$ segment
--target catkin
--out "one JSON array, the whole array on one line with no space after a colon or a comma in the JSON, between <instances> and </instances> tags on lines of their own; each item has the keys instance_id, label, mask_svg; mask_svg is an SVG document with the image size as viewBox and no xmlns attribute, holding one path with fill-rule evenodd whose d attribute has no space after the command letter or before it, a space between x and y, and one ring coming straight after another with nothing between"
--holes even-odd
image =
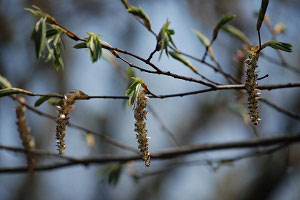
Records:
<instances>
[{"instance_id":1,"label":"catkin","mask_svg":"<svg viewBox=\"0 0 300 200\"><path fill-rule=\"evenodd\" d=\"M259 52L258 51L259 47L258 46L254 46L252 47L251 47L249 52L248 59L246 59L247 68L247 72L246 84L245 84L248 95L248 103L249 113L251 121L254 125L258 125L259 121L260 121L259 114L258 106L259 106L258 102L260 91L257 87L257 79L258 75L256 69L258 67L257 64L259 56Z\"/></svg>"},{"instance_id":2,"label":"catkin","mask_svg":"<svg viewBox=\"0 0 300 200\"><path fill-rule=\"evenodd\" d=\"M30 173L34 173L34 169L36 162L34 155L30 152L35 149L35 144L34 140L30 135L30 129L27 125L27 120L25 114L26 109L25 106L21 105L20 105L16 107L16 110L17 124L20 137L21 140L25 150L28 167L28 169ZM21 101L25 103L25 99L24 98L20 98L20 102Z\"/></svg>"},{"instance_id":3,"label":"catkin","mask_svg":"<svg viewBox=\"0 0 300 200\"><path fill-rule=\"evenodd\" d=\"M66 96L63 98L63 102L61 106L57 106L58 110L58 116L56 120L57 124L56 129L56 138L57 146L59 153L59 154L63 154L64 150L66 149L65 136L65 132L68 122L69 118L70 119L69 115L71 111L75 106L74 105L76 97L76 93L71 93L70 95Z\"/></svg>"},{"instance_id":4,"label":"catkin","mask_svg":"<svg viewBox=\"0 0 300 200\"><path fill-rule=\"evenodd\" d=\"M148 143L149 137L147 136L146 123L146 116L148 112L145 109L147 105L147 97L144 95L148 92L145 90L141 90L138 95L137 98L137 102L136 107L134 113L134 117L136 120L135 127L136 137L138 141L138 147L140 151L142 158L145 162L145 166L149 167L150 165L150 154L148 150Z\"/></svg>"}]
</instances>

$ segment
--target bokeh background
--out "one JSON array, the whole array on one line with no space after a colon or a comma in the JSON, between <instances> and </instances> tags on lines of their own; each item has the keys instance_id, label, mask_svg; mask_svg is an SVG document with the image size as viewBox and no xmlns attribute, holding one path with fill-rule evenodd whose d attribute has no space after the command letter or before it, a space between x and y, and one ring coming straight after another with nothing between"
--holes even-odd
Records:
<instances>
[{"instance_id":1,"label":"bokeh background","mask_svg":"<svg viewBox=\"0 0 300 200\"><path fill-rule=\"evenodd\" d=\"M151 168L145 168L141 161L125 165L119 183L111 187L101 173L101 166L93 165L88 167L78 166L38 173L34 177L27 174L0 174L0 199L165 199L300 199L300 148L295 144L270 156L265 156L238 161L230 165L212 166L207 164L172 167L168 161L152 161ZM36 5L52 15L63 25L84 38L87 32L101 33L101 39L116 47L124 49L146 58L155 47L156 39L129 14L118 0L77 0L59 1L0 0L0 74L6 77L15 86L38 93L56 92L61 94L81 90L90 95L123 95L128 86L111 63L104 59L92 64L87 51L72 49L74 42L64 36L65 49L64 53L65 71L56 72L51 63L37 62L33 43L29 38L36 19L28 12L24 11L25 7ZM149 113L147 124L150 137L150 151L158 151L174 146L161 124L174 134L181 145L245 140L254 138L253 129L246 124L242 112L245 107L237 102L237 93L233 91L220 91L181 98L159 99L149 99L149 104L156 112L160 119ZM174 0L137 0L128 2L134 5L141 5L150 18L153 29L157 34L168 18L171 23L170 28L175 30L174 41L179 49L200 58L205 50L191 30L196 29L210 37L214 25L222 15L230 11L234 12L237 17L230 23L241 29L253 43L257 43L255 12L259 10L261 0L188 0L184 1ZM132 146L137 146L135 137L133 111L121 100L96 99L88 101L78 101L71 115L71 121L95 131L106 134ZM294 48L293 54L282 53L288 62L300 70L300 47L299 42L300 12L300 0L271 0L267 13L273 25L280 22L285 23L286 33L278 36L278 40L293 44ZM106 143L95 137L96 144L93 150L88 147L84 133L68 127L66 139L67 145L66 154L78 157L101 155L105 153L128 154L128 152ZM256 128L260 137L295 133L300 130L299 122L275 111L263 103L261 109L262 123ZM14 109L17 104L7 97L0 99L0 143L12 146L22 146L18 135ZM136 71L136 76L142 78L155 94L168 94L205 88L200 85L171 78L143 73ZM27 116L32 135L35 137L37 148L55 152L55 123L28 111ZM237 50L241 49L242 43L221 32L213 47L216 58L228 73L235 74L237 69L233 58ZM260 83L265 84L299 81L299 73L285 69L262 58L259 62L260 75L270 74L268 78L263 79ZM263 91L262 96L290 111L300 114L299 103L299 88L268 91ZM181 64L164 56L159 63L157 54L152 60L162 69L197 78L190 70ZM184 161L219 158L238 155L247 150L227 150L215 152L193 154L180 159ZM0 151L0 167L24 166L27 162L22 155ZM226 83L223 77L202 64L191 61L201 73L214 80ZM141 176L137 179L132 178L133 173L148 173L163 168L168 169L157 174ZM39 109L55 115L57 109L44 103ZM271 39L271 35L264 24L262 31L263 42ZM267 48L265 54L279 61L276 51ZM127 59L144 68L150 67L125 55ZM37 97L27 97L28 104L33 105ZM123 63L119 63L122 70L126 70L128 66Z\"/></svg>"}]
</instances>

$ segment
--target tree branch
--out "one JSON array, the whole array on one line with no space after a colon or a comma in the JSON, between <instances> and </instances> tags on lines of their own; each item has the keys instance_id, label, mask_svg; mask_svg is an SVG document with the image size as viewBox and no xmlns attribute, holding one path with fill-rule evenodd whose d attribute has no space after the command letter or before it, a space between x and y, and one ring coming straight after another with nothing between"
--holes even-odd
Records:
<instances>
[{"instance_id":1,"label":"tree branch","mask_svg":"<svg viewBox=\"0 0 300 200\"><path fill-rule=\"evenodd\" d=\"M222 143L203 144L191 145L182 146L159 152L154 152L150 154L153 160L169 159L189 154L203 152L219 150L234 149L254 148L263 146L264 147L276 145L287 145L298 142L300 141L300 133L295 134L287 136L283 136L264 138L254 140L246 141L242 141ZM76 159L75 161L64 163L56 163L48 165L39 165L33 170L38 171L46 171L61 168L77 165L83 165L87 166L90 164L102 164L114 162L120 162L122 163L135 160L141 160L140 155L102 155L102 156L91 158ZM24 167L18 167L0 168L0 173L22 173L28 171L28 166ZM32 151L33 154L36 151Z\"/></svg>"}]
</instances>

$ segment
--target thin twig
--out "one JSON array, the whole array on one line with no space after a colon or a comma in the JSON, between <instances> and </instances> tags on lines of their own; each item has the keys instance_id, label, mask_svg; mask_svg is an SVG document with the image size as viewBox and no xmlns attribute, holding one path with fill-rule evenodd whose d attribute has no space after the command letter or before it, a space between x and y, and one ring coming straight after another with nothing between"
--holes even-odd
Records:
<instances>
[{"instance_id":1,"label":"thin twig","mask_svg":"<svg viewBox=\"0 0 300 200\"><path fill-rule=\"evenodd\" d=\"M270 106L279 112L284 114L294 119L300 120L300 115L293 113L282 108L266 99L262 98L261 98L258 100Z\"/></svg>"},{"instance_id":2,"label":"thin twig","mask_svg":"<svg viewBox=\"0 0 300 200\"><path fill-rule=\"evenodd\" d=\"M172 142L177 146L179 146L179 144L174 135L164 124L154 109L150 106L148 106L148 108L150 112L156 120L160 125L162 128L167 134Z\"/></svg>"},{"instance_id":3,"label":"thin twig","mask_svg":"<svg viewBox=\"0 0 300 200\"><path fill-rule=\"evenodd\" d=\"M257 140L240 141L223 143L207 144L190 145L173 148L172 149L160 152L152 153L151 154L152 159L155 160L168 159L184 155L201 152L213 151L217 150L236 149L253 148L262 146L264 147L271 146L279 144L284 145L295 143L300 141L300 135L298 132L297 134L285 136L274 137L255 139ZM64 163L56 163L48 165L42 165L35 167L34 171L46 171L66 167L77 165L83 165L87 166L90 164L102 164L114 162L120 162L122 163L135 160L141 160L139 155L132 155L128 156L124 155L103 155L98 157L90 158L79 159L75 161ZM0 173L23 173L28 171L27 165L23 167L12 167L0 168Z\"/></svg>"},{"instance_id":4,"label":"thin twig","mask_svg":"<svg viewBox=\"0 0 300 200\"><path fill-rule=\"evenodd\" d=\"M218 85L213 88L203 89L190 92L180 93L171 94L167 95L158 95L151 93L153 94L147 97L151 98L156 98L163 99L167 98L180 97L192 95L209 92L213 91L228 90L243 90L245 89L245 85L240 84L242 85ZM300 87L300 82L293 82L289 83L271 84L262 84L257 86L258 89L263 90L271 90L278 89L291 88L295 88ZM100 99L128 99L128 97L126 96L112 96L98 95L94 96L90 95L85 95L87 96L78 97L77 100L81 100ZM44 96L58 98L64 98L64 95L56 94L39 94L28 91L23 95L34 96Z\"/></svg>"},{"instance_id":5,"label":"thin twig","mask_svg":"<svg viewBox=\"0 0 300 200\"><path fill-rule=\"evenodd\" d=\"M254 157L258 157L268 155L270 155L280 150L285 147L287 146L285 145L280 145L274 148L262 150L258 150L243 154L238 156L226 158L218 159L211 159L191 160L187 161L181 160L170 161L167 165L168 166L157 170L142 172L137 172L133 174L129 174L129 175L139 179L144 178L155 175L158 175L162 173L170 171L170 169L175 168L177 168L183 166L185 167L190 166L204 166L202 165L208 166L212 166L214 170L218 169L223 166L229 166L233 163L242 160Z\"/></svg>"}]
</instances>

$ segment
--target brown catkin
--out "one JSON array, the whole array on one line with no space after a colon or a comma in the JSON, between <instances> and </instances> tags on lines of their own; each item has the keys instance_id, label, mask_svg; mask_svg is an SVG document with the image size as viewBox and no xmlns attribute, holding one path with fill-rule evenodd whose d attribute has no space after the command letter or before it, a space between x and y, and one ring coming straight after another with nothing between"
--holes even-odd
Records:
<instances>
[{"instance_id":1,"label":"brown catkin","mask_svg":"<svg viewBox=\"0 0 300 200\"><path fill-rule=\"evenodd\" d=\"M76 93L72 93L69 95L64 97L63 100L62 104L61 106L57 106L59 110L58 112L58 116L56 120L57 124L56 129L56 138L57 146L59 153L59 154L63 154L64 151L66 147L65 139L65 132L68 122L69 118L70 119L69 115L71 111L74 107L75 100L77 95Z\"/></svg>"},{"instance_id":2,"label":"brown catkin","mask_svg":"<svg viewBox=\"0 0 300 200\"><path fill-rule=\"evenodd\" d=\"M25 106L21 105L20 105L16 107L16 110L17 124L20 137L21 140L25 150L28 167L29 172L33 174L34 173L34 169L36 162L34 155L30 152L33 151L35 148L35 144L34 140L30 135L30 129L27 125L27 120L25 114L26 109ZM21 98L18 100L25 103L25 99L23 98Z\"/></svg>"},{"instance_id":3,"label":"brown catkin","mask_svg":"<svg viewBox=\"0 0 300 200\"><path fill-rule=\"evenodd\" d=\"M260 118L259 119L258 101L260 92L257 88L257 79L258 75L256 69L258 67L257 64L259 56L259 52L258 51L259 47L257 46L252 46L250 49L248 57L245 62L246 62L247 66L247 72L246 84L245 84L248 95L248 105L251 122L255 125L258 125Z\"/></svg>"},{"instance_id":4,"label":"brown catkin","mask_svg":"<svg viewBox=\"0 0 300 200\"><path fill-rule=\"evenodd\" d=\"M136 137L138 141L138 147L140 151L142 158L145 162L145 166L149 167L150 165L150 154L148 150L148 143L149 137L147 136L146 123L146 116L148 112L145 109L147 105L147 98L145 95L147 92L147 90L141 90L138 95L137 98L137 102L136 107L134 113L134 117L136 120L135 127Z\"/></svg>"}]
</instances>

